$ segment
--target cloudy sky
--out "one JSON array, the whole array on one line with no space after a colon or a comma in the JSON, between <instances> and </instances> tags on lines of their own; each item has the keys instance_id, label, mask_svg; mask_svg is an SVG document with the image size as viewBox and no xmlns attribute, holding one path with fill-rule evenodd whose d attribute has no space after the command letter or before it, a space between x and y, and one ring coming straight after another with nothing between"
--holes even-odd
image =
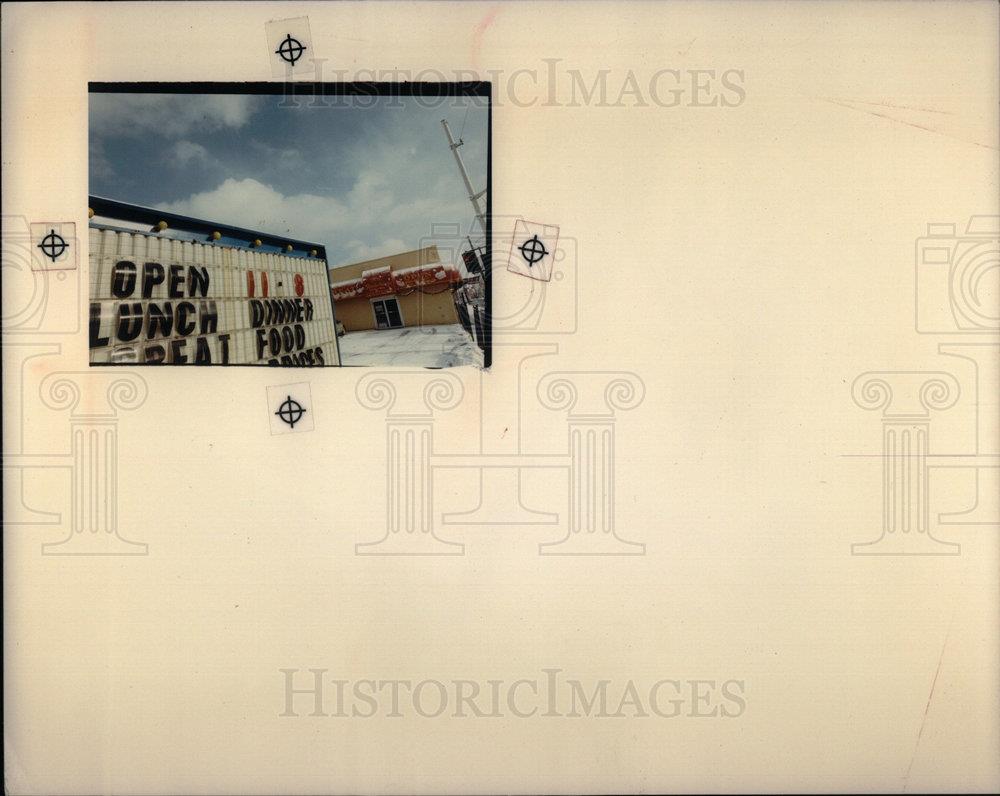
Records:
<instances>
[{"instance_id":1,"label":"cloudy sky","mask_svg":"<svg viewBox=\"0 0 1000 796\"><path fill-rule=\"evenodd\" d=\"M309 107L309 98L301 98L298 108L280 108L281 96L92 94L90 98L90 194L325 244L331 266L397 253L447 239L448 233L434 235L433 224L458 224L463 236L475 227L472 209L439 120L447 119L456 139L464 128L461 152L475 189L486 188L487 109L472 99L422 100L424 107L414 98L363 99L373 107Z\"/></svg>"}]
</instances>

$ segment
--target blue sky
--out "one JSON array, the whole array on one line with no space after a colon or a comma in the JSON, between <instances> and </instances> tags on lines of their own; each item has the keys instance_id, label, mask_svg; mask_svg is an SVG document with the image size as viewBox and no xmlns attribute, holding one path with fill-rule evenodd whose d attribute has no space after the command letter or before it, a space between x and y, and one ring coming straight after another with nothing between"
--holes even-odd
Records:
<instances>
[{"instance_id":1,"label":"blue sky","mask_svg":"<svg viewBox=\"0 0 1000 796\"><path fill-rule=\"evenodd\" d=\"M434 235L433 224L458 224L462 236L475 229L473 212L439 120L447 119L456 138L463 129L461 153L475 188L486 188L487 110L483 101L458 98L419 101L414 98L362 98L372 107L310 107L309 98L300 98L299 108L279 108L282 96L127 94L90 94L90 193L100 196L325 244L331 266L407 251L432 242L446 243L449 236Z\"/></svg>"}]
</instances>

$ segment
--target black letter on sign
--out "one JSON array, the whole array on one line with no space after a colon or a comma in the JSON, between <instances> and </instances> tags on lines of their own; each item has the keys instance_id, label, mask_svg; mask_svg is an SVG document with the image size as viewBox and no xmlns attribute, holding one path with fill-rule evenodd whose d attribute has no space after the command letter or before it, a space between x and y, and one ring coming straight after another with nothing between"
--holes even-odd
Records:
<instances>
[{"instance_id":1,"label":"black letter on sign","mask_svg":"<svg viewBox=\"0 0 1000 796\"><path fill-rule=\"evenodd\" d=\"M264 310L261 302L256 299L250 299L251 323L252 328L256 328L262 326L264 322Z\"/></svg>"},{"instance_id":2,"label":"black letter on sign","mask_svg":"<svg viewBox=\"0 0 1000 796\"><path fill-rule=\"evenodd\" d=\"M116 262L112 269L111 290L113 295L117 298L126 298L131 296L135 290L136 280L136 265L132 261L123 261Z\"/></svg>"},{"instance_id":3,"label":"black letter on sign","mask_svg":"<svg viewBox=\"0 0 1000 796\"><path fill-rule=\"evenodd\" d=\"M109 337L102 337L100 333L101 315L101 304L98 302L91 302L90 307L90 321L89 330L90 348L100 347L109 344Z\"/></svg>"},{"instance_id":4,"label":"black letter on sign","mask_svg":"<svg viewBox=\"0 0 1000 796\"><path fill-rule=\"evenodd\" d=\"M281 331L283 342L285 352L291 352L293 349L295 344L294 333L291 326L284 326Z\"/></svg>"},{"instance_id":5,"label":"black letter on sign","mask_svg":"<svg viewBox=\"0 0 1000 796\"><path fill-rule=\"evenodd\" d=\"M185 364L188 360L187 356L181 353L185 346L187 341L183 339L171 341L170 345L171 351L171 364Z\"/></svg>"},{"instance_id":6,"label":"black letter on sign","mask_svg":"<svg viewBox=\"0 0 1000 796\"><path fill-rule=\"evenodd\" d=\"M228 364L229 358L229 344L230 334L221 334L217 336L221 347L221 364Z\"/></svg>"},{"instance_id":7,"label":"black letter on sign","mask_svg":"<svg viewBox=\"0 0 1000 796\"><path fill-rule=\"evenodd\" d=\"M161 264L152 262L148 262L144 264L142 292L142 298L151 298L153 287L160 284L164 281L164 270Z\"/></svg>"},{"instance_id":8,"label":"black letter on sign","mask_svg":"<svg viewBox=\"0 0 1000 796\"><path fill-rule=\"evenodd\" d=\"M217 308L215 300L205 301L200 302L200 317L199 319L200 327L199 334L207 334L217 332L218 318Z\"/></svg>"},{"instance_id":9,"label":"black letter on sign","mask_svg":"<svg viewBox=\"0 0 1000 796\"><path fill-rule=\"evenodd\" d=\"M191 335L195 328L195 322L188 319L188 315L195 312L195 307L191 302L183 301L178 304L176 316L176 329L177 333L183 336Z\"/></svg>"},{"instance_id":10,"label":"black letter on sign","mask_svg":"<svg viewBox=\"0 0 1000 796\"><path fill-rule=\"evenodd\" d=\"M148 306L148 316L147 339L152 339L160 334L165 337L170 337L173 326L173 315L171 302L165 302L162 311L158 304L151 302Z\"/></svg>"},{"instance_id":11,"label":"black letter on sign","mask_svg":"<svg viewBox=\"0 0 1000 796\"><path fill-rule=\"evenodd\" d=\"M311 300L307 298L308 299L304 299L305 309L305 320L310 321L313 317L313 305Z\"/></svg>"},{"instance_id":12,"label":"black letter on sign","mask_svg":"<svg viewBox=\"0 0 1000 796\"><path fill-rule=\"evenodd\" d=\"M271 354L273 356L277 356L281 350L281 335L277 328L271 327L268 331L268 336Z\"/></svg>"},{"instance_id":13,"label":"black letter on sign","mask_svg":"<svg viewBox=\"0 0 1000 796\"><path fill-rule=\"evenodd\" d=\"M296 348L299 350L303 349L305 345L305 336L304 327L300 324L296 324L294 328L295 342Z\"/></svg>"},{"instance_id":14,"label":"black letter on sign","mask_svg":"<svg viewBox=\"0 0 1000 796\"><path fill-rule=\"evenodd\" d=\"M256 331L256 347L257 355L256 357L259 361L263 356L264 349L266 342L266 330L262 328L258 328Z\"/></svg>"},{"instance_id":15,"label":"black letter on sign","mask_svg":"<svg viewBox=\"0 0 1000 796\"><path fill-rule=\"evenodd\" d=\"M325 365L325 362L323 356L323 351L321 347L315 347L315 353L320 366Z\"/></svg>"},{"instance_id":16,"label":"black letter on sign","mask_svg":"<svg viewBox=\"0 0 1000 796\"><path fill-rule=\"evenodd\" d=\"M188 290L188 294L191 298L197 296L199 291L202 297L207 297L207 293L209 285L209 277L207 268L203 267L199 268L194 266L189 266Z\"/></svg>"},{"instance_id":17,"label":"black letter on sign","mask_svg":"<svg viewBox=\"0 0 1000 796\"><path fill-rule=\"evenodd\" d=\"M211 364L211 354L206 337L198 337L196 340L197 343L195 359L195 364L198 365Z\"/></svg>"},{"instance_id":18,"label":"black letter on sign","mask_svg":"<svg viewBox=\"0 0 1000 796\"><path fill-rule=\"evenodd\" d=\"M181 273L183 266L179 265L170 265L170 277L168 285L168 296L171 298L179 298L183 297L183 291L180 289L184 279Z\"/></svg>"},{"instance_id":19,"label":"black letter on sign","mask_svg":"<svg viewBox=\"0 0 1000 796\"><path fill-rule=\"evenodd\" d=\"M141 303L136 302L130 305L123 303L119 305L116 336L119 341L129 342L138 338L141 333L143 310Z\"/></svg>"},{"instance_id":20,"label":"black letter on sign","mask_svg":"<svg viewBox=\"0 0 1000 796\"><path fill-rule=\"evenodd\" d=\"M162 364L165 358L165 348L161 345L153 345L145 347L145 364Z\"/></svg>"}]
</instances>

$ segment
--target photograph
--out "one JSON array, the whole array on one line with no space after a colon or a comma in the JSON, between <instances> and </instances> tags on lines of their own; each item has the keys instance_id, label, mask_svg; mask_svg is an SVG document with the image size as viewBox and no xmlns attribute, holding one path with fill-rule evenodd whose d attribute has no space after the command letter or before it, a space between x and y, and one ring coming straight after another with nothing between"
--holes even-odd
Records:
<instances>
[{"instance_id":1,"label":"photograph","mask_svg":"<svg viewBox=\"0 0 1000 796\"><path fill-rule=\"evenodd\" d=\"M0 2L0 108L3 128L2 305L4 796L342 796L1000 793L1000 4L995 0L559 0L358 0L282 2Z\"/></svg>"},{"instance_id":2,"label":"photograph","mask_svg":"<svg viewBox=\"0 0 1000 796\"><path fill-rule=\"evenodd\" d=\"M489 86L482 84L91 84L89 96L89 238L90 266L89 348L91 364L192 364L205 365L486 367L489 355L489 240L488 236Z\"/></svg>"}]
</instances>

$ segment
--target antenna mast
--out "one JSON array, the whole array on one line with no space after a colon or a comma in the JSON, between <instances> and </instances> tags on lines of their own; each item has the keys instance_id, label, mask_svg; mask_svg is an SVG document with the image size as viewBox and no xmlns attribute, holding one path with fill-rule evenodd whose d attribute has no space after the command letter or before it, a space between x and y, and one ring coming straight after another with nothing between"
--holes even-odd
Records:
<instances>
[{"instance_id":1,"label":"antenna mast","mask_svg":"<svg viewBox=\"0 0 1000 796\"><path fill-rule=\"evenodd\" d=\"M447 136L450 148L454 156L468 193L468 197L473 206L476 217L480 224L484 237L487 233L485 214L480 205L480 199L486 194L486 190L475 193L458 149L465 142L460 139L456 144L446 120L442 119L441 122Z\"/></svg>"}]
</instances>

